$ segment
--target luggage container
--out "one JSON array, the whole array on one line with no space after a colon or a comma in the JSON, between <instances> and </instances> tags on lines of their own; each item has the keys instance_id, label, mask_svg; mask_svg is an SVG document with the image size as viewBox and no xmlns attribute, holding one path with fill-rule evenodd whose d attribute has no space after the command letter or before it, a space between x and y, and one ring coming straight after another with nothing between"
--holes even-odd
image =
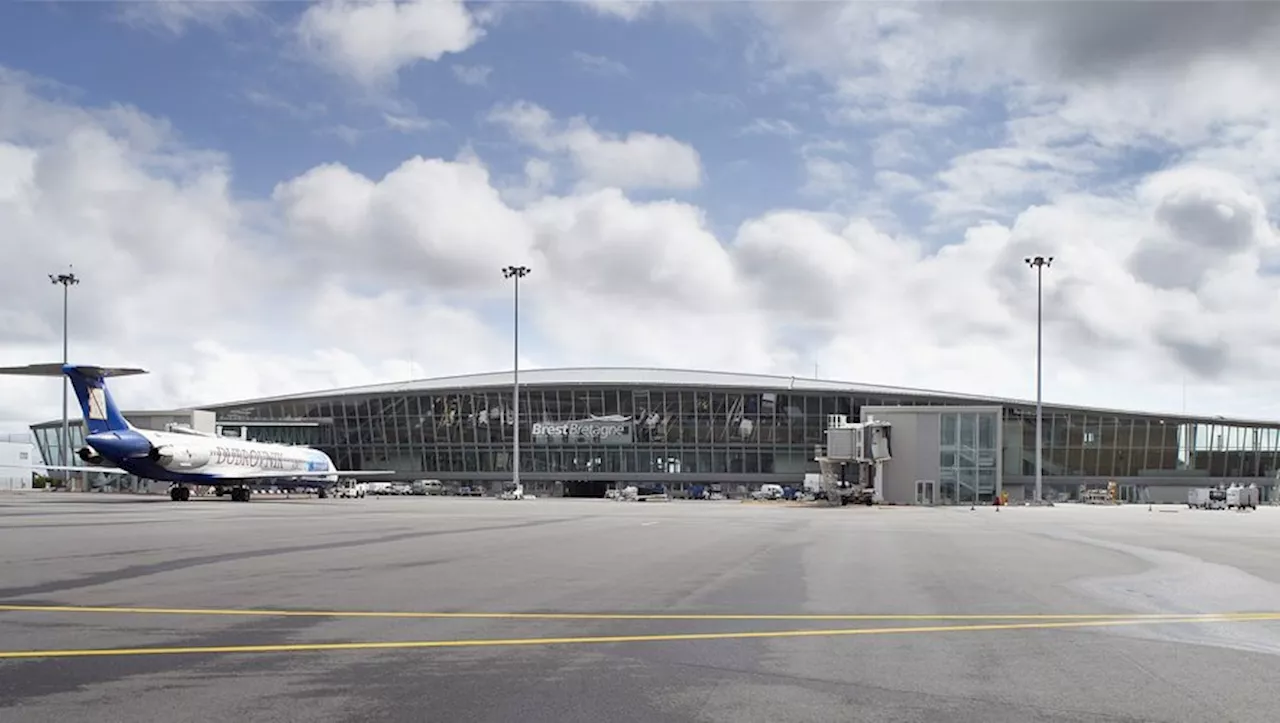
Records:
<instances>
[{"instance_id":1,"label":"luggage container","mask_svg":"<svg viewBox=\"0 0 1280 723\"><path fill-rule=\"evenodd\" d=\"M1189 508L1196 509L1203 509L1207 507L1209 500L1210 488L1193 488L1188 490L1188 495L1187 504Z\"/></svg>"}]
</instances>

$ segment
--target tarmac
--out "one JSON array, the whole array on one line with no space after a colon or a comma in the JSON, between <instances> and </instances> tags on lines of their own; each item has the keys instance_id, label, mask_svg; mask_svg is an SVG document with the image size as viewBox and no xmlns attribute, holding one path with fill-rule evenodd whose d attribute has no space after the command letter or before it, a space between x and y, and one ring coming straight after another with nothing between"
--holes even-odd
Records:
<instances>
[{"instance_id":1,"label":"tarmac","mask_svg":"<svg viewBox=\"0 0 1280 723\"><path fill-rule=\"evenodd\" d=\"M355 500L256 497L251 503L58 493L0 494L0 722L430 721L550 723L603 721L990 723L1276 721L1280 715L1280 544L1280 507L1244 512L1191 510L1184 507L825 508L695 501L627 503L602 500L390 497Z\"/></svg>"}]
</instances>

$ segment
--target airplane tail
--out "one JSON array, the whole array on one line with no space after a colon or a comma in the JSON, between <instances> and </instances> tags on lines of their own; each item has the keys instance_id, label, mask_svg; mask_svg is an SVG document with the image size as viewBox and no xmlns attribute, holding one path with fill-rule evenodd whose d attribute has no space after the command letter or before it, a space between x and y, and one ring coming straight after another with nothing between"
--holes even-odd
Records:
<instances>
[{"instance_id":1,"label":"airplane tail","mask_svg":"<svg viewBox=\"0 0 1280 723\"><path fill-rule=\"evenodd\" d=\"M143 369L54 363L29 365L24 367L0 367L0 374L9 375L57 377L65 375L70 380L79 401L87 431L91 434L131 429L132 425L123 417L107 389L105 379L109 377L134 375L148 373Z\"/></svg>"}]
</instances>

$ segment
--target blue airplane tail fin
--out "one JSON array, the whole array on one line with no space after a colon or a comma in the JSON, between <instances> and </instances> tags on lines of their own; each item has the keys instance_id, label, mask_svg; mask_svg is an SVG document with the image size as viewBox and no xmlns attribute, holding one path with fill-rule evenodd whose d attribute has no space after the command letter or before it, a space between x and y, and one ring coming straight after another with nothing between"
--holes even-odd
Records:
<instances>
[{"instance_id":1,"label":"blue airplane tail fin","mask_svg":"<svg viewBox=\"0 0 1280 723\"><path fill-rule=\"evenodd\" d=\"M70 380L79 402L88 434L110 431L119 431L133 428L119 410L106 387L106 378L148 373L143 369L86 365L50 363L29 365L24 367L0 367L0 374L28 376L65 376Z\"/></svg>"}]
</instances>

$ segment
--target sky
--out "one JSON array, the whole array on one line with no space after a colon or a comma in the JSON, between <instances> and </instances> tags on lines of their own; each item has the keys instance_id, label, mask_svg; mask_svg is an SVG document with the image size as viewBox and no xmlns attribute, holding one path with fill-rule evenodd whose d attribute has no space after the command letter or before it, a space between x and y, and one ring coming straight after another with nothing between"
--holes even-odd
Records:
<instances>
[{"instance_id":1,"label":"sky","mask_svg":"<svg viewBox=\"0 0 1280 723\"><path fill-rule=\"evenodd\" d=\"M114 384L123 408L170 408L394 380L511 369L513 284L500 271L512 263L531 267L520 287L520 367L647 366L793 375L1034 399L1038 280L1026 257L1053 256L1043 275L1043 391L1046 402L1280 420L1279 237L1274 212L1280 199L1280 4L1256 2L508 2L6 2L0 15L0 365L61 360L63 293L47 276L72 270L82 281L68 290L71 361L144 367L152 373ZM60 415L59 380L0 377L0 432Z\"/></svg>"}]
</instances>

